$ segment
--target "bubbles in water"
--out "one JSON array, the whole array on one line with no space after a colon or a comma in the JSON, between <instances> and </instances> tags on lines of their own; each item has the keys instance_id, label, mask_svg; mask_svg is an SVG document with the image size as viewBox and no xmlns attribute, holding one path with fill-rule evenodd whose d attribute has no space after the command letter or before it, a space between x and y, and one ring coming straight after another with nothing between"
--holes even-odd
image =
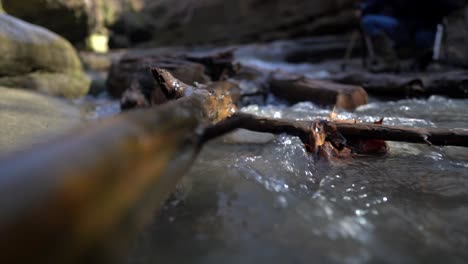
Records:
<instances>
[{"instance_id":1,"label":"bubbles in water","mask_svg":"<svg viewBox=\"0 0 468 264\"><path fill-rule=\"evenodd\" d=\"M252 114L259 116L279 119L283 117L282 112L282 108L284 107L278 106L274 106L260 107L257 105L250 105L240 109L241 112Z\"/></svg>"},{"instance_id":2,"label":"bubbles in water","mask_svg":"<svg viewBox=\"0 0 468 264\"><path fill-rule=\"evenodd\" d=\"M366 212L362 210L358 210L360 209L356 210L355 211L356 216L362 216L366 214Z\"/></svg>"},{"instance_id":3,"label":"bubbles in water","mask_svg":"<svg viewBox=\"0 0 468 264\"><path fill-rule=\"evenodd\" d=\"M408 106L404 105L402 106L400 106L399 109L401 111L409 111L412 109Z\"/></svg>"},{"instance_id":4,"label":"bubbles in water","mask_svg":"<svg viewBox=\"0 0 468 264\"><path fill-rule=\"evenodd\" d=\"M366 194L361 194L363 195L359 195L360 200L361 199L364 199L368 197L368 195Z\"/></svg>"},{"instance_id":5,"label":"bubbles in water","mask_svg":"<svg viewBox=\"0 0 468 264\"><path fill-rule=\"evenodd\" d=\"M284 209L288 207L288 202L286 198L283 196L281 195L277 197L276 201L276 205L280 208Z\"/></svg>"},{"instance_id":6,"label":"bubbles in water","mask_svg":"<svg viewBox=\"0 0 468 264\"><path fill-rule=\"evenodd\" d=\"M430 152L424 156L428 158L429 158L435 161L442 161L444 158L443 154L439 152L432 151Z\"/></svg>"},{"instance_id":7,"label":"bubbles in water","mask_svg":"<svg viewBox=\"0 0 468 264\"><path fill-rule=\"evenodd\" d=\"M338 221L334 222L329 226L327 231L328 235L331 239L345 238L349 238L357 240L363 242L367 242L370 237L370 232L372 229L372 227L364 217L360 216L354 216L352 217L345 217Z\"/></svg>"}]
</instances>

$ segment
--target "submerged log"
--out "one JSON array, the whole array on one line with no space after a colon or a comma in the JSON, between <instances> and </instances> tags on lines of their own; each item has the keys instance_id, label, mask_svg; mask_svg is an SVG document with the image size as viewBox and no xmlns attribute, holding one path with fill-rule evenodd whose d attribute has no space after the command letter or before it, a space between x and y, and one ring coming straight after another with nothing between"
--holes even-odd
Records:
<instances>
[{"instance_id":1,"label":"submerged log","mask_svg":"<svg viewBox=\"0 0 468 264\"><path fill-rule=\"evenodd\" d=\"M70 134L41 146L3 158L0 162L0 257L0 263L89 263L116 262L111 256L118 256L128 240L143 224L147 223L175 187L176 183L191 164L199 149L198 132L200 128L229 116L234 112L234 103L220 91L210 91L187 86L181 92L185 97L155 108L127 112L114 118ZM155 74L162 85L174 83L174 78L164 70L156 70ZM176 87L165 87L170 90Z\"/></svg>"},{"instance_id":2,"label":"submerged log","mask_svg":"<svg viewBox=\"0 0 468 264\"><path fill-rule=\"evenodd\" d=\"M314 80L303 76L298 77L282 74L273 74L269 80L269 86L272 93L279 97L295 103L298 102L309 101L323 105L329 105L348 110L353 110L360 106L368 103L368 96L365 90L359 86L338 84L330 81Z\"/></svg>"},{"instance_id":3,"label":"submerged log","mask_svg":"<svg viewBox=\"0 0 468 264\"><path fill-rule=\"evenodd\" d=\"M365 90L371 95L381 97L405 98L410 97L427 97L433 95L442 95L457 98L468 98L468 71L454 71L450 72L427 73L395 74L389 74L387 73L377 74L366 72L354 72L339 74L329 79L344 84L357 85L362 85Z\"/></svg>"}]
</instances>

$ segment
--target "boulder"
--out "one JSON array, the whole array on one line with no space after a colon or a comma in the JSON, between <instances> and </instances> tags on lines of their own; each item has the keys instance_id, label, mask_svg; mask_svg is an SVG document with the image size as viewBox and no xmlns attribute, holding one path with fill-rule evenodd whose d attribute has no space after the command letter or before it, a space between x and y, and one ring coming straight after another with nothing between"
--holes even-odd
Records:
<instances>
[{"instance_id":1,"label":"boulder","mask_svg":"<svg viewBox=\"0 0 468 264\"><path fill-rule=\"evenodd\" d=\"M86 94L89 88L89 81L83 72L80 60L73 46L67 41L61 37L43 28L28 23L13 17L6 14L0 14L0 55L0 85L10 87L18 87L41 92L53 95L72 98L79 97Z\"/></svg>"},{"instance_id":2,"label":"boulder","mask_svg":"<svg viewBox=\"0 0 468 264\"><path fill-rule=\"evenodd\" d=\"M23 90L0 87L0 154L19 149L28 147L41 142L45 139L56 135L79 124L81 120L80 110L58 99L35 93Z\"/></svg>"}]
</instances>

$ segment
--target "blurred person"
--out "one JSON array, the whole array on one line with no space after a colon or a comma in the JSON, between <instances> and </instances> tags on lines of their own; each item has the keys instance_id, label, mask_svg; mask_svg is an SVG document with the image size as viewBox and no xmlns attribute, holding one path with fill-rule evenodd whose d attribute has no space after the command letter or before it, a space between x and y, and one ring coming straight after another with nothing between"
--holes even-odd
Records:
<instances>
[{"instance_id":1,"label":"blurred person","mask_svg":"<svg viewBox=\"0 0 468 264\"><path fill-rule=\"evenodd\" d=\"M397 54L397 50L411 50L414 57L418 58L427 57L431 57L432 50L436 35L437 25L442 23L443 18L452 12L463 6L464 0L366 0L361 3L361 26L364 33L370 40L370 44L375 56L376 62L369 67L372 72L400 71L400 62Z\"/></svg>"}]
</instances>

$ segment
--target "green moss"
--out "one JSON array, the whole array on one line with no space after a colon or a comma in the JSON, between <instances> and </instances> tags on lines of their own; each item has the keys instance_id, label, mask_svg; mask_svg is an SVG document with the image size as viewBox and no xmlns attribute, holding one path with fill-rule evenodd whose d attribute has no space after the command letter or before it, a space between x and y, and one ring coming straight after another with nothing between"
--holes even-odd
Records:
<instances>
[{"instance_id":1,"label":"green moss","mask_svg":"<svg viewBox=\"0 0 468 264\"><path fill-rule=\"evenodd\" d=\"M18 87L23 89L37 91L44 94L68 98L78 98L87 94L90 87L90 81L84 74L80 72L64 74L58 73L51 73L35 72L30 74L8 77L4 77L0 78L0 86L10 87L14 88Z\"/></svg>"},{"instance_id":2,"label":"green moss","mask_svg":"<svg viewBox=\"0 0 468 264\"><path fill-rule=\"evenodd\" d=\"M42 28L24 22L5 14L0 14L0 24L5 26L0 28L0 53L3 54L0 58L0 84L10 87L21 87L42 92L48 94L72 98L79 97L86 94L90 84L83 72L81 63L76 52L69 42L57 35Z\"/></svg>"}]
</instances>

